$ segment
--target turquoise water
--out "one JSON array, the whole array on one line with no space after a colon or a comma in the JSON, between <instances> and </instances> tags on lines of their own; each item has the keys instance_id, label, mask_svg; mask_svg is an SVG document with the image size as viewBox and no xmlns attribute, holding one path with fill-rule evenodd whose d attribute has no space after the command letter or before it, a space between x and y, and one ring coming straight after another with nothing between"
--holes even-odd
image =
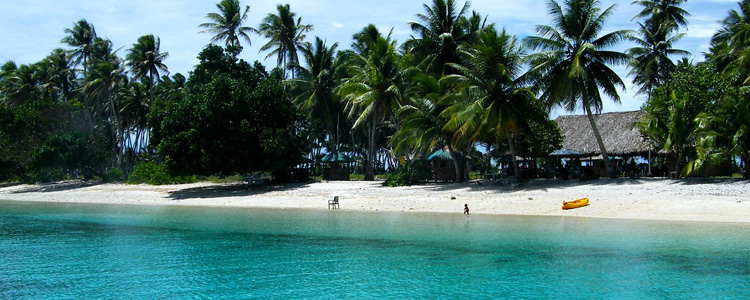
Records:
<instances>
[{"instance_id":1,"label":"turquoise water","mask_svg":"<svg viewBox=\"0 0 750 300\"><path fill-rule=\"evenodd\" d=\"M750 292L750 224L658 222L550 217L522 217L407 213L363 213L340 211L319 211L52 204L0 202L0 299L233 299L244 298L267 299L309 298L326 299L473 299L742 299Z\"/></svg>"}]
</instances>

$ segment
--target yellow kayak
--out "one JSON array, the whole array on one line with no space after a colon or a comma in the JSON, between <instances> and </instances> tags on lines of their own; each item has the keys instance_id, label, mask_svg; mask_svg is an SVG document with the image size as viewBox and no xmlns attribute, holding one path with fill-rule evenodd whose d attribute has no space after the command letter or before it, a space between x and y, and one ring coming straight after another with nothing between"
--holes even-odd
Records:
<instances>
[{"instance_id":1,"label":"yellow kayak","mask_svg":"<svg viewBox=\"0 0 750 300\"><path fill-rule=\"evenodd\" d=\"M589 199L587 198L584 198L573 201L563 202L562 204L562 208L563 210L568 209L583 207L588 205Z\"/></svg>"}]
</instances>

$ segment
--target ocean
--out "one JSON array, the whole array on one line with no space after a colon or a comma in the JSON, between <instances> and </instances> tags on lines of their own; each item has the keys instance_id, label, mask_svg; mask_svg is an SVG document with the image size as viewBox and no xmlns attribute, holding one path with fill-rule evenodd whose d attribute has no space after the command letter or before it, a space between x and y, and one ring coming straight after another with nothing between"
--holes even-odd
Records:
<instances>
[{"instance_id":1,"label":"ocean","mask_svg":"<svg viewBox=\"0 0 750 300\"><path fill-rule=\"evenodd\" d=\"M420 213L355 212L347 211L71 204L0 201L0 299L385 299L744 299L750 292L750 224L647 221L559 217L502 216Z\"/></svg>"}]
</instances>

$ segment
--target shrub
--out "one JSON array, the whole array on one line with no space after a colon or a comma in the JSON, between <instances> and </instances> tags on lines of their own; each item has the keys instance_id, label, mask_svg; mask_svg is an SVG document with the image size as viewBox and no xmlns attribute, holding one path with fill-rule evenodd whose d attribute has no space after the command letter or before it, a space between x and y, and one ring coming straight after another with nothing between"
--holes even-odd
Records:
<instances>
[{"instance_id":1,"label":"shrub","mask_svg":"<svg viewBox=\"0 0 750 300\"><path fill-rule=\"evenodd\" d=\"M133 171L127 181L130 184L135 184L146 183L152 185L177 184L197 182L195 176L171 176L164 165L148 162L146 163L141 163L135 166Z\"/></svg>"},{"instance_id":2,"label":"shrub","mask_svg":"<svg viewBox=\"0 0 750 300\"><path fill-rule=\"evenodd\" d=\"M386 176L386 181L382 184L390 187L401 186L406 186L416 184L428 179L431 177L431 173L428 162L419 160L417 161L411 161L405 165L398 168Z\"/></svg>"},{"instance_id":3,"label":"shrub","mask_svg":"<svg viewBox=\"0 0 750 300\"><path fill-rule=\"evenodd\" d=\"M114 168L114 169L108 171L104 173L101 177L103 182L121 182L125 181L126 177L124 171L118 168Z\"/></svg>"}]
</instances>

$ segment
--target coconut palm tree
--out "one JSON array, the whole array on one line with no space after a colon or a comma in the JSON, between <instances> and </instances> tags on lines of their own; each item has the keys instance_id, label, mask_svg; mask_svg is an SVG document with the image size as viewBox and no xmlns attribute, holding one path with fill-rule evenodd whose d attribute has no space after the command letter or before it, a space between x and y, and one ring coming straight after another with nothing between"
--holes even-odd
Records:
<instances>
[{"instance_id":1,"label":"coconut palm tree","mask_svg":"<svg viewBox=\"0 0 750 300\"><path fill-rule=\"evenodd\" d=\"M99 114L98 119L106 120L109 125L110 131L114 144L114 149L115 157L120 158L122 151L123 137L121 134L123 131L120 113L120 89L126 86L128 80L126 74L125 67L120 59L118 58L111 61L107 60L98 61L90 70L90 79L84 88L84 92L88 94L97 104L98 109L94 110Z\"/></svg>"},{"instance_id":2,"label":"coconut palm tree","mask_svg":"<svg viewBox=\"0 0 750 300\"><path fill-rule=\"evenodd\" d=\"M168 52L160 52L160 39L151 35L146 35L140 37L126 55L127 64L130 68L130 72L134 75L132 80L137 80L147 75L149 79L149 88L150 102L152 105L154 98L153 90L156 79L158 80L160 71L165 74L169 74L167 66L163 62L169 56Z\"/></svg>"},{"instance_id":3,"label":"coconut palm tree","mask_svg":"<svg viewBox=\"0 0 750 300\"><path fill-rule=\"evenodd\" d=\"M95 29L93 25L84 19L77 21L72 28L67 28L63 31L69 36L64 37L61 42L74 48L70 51L70 55L76 65L82 65L84 72L84 77L86 76L86 72L91 61L97 37Z\"/></svg>"},{"instance_id":4,"label":"coconut palm tree","mask_svg":"<svg viewBox=\"0 0 750 300\"><path fill-rule=\"evenodd\" d=\"M261 47L260 51L266 51L271 50L266 57L277 56L277 66L286 69L292 64L298 64L298 59L297 50L304 46L305 33L313 30L313 25L301 25L301 17L295 20L296 14L290 10L289 4L277 6L278 14L269 13L263 20L259 28L260 34L269 39L268 43ZM296 75L292 71L292 78Z\"/></svg>"},{"instance_id":5,"label":"coconut palm tree","mask_svg":"<svg viewBox=\"0 0 750 300\"><path fill-rule=\"evenodd\" d=\"M657 26L665 26L668 32L677 31L680 26L687 26L688 23L686 17L690 16L690 13L678 6L688 1L686 0L638 0L631 3L639 5L643 7L642 11L637 14L633 19L642 18L646 18L647 19L645 23L650 27Z\"/></svg>"},{"instance_id":6,"label":"coconut palm tree","mask_svg":"<svg viewBox=\"0 0 750 300\"><path fill-rule=\"evenodd\" d=\"M251 27L243 26L247 19L247 15L250 9L250 5L246 5L242 11L239 0L223 0L216 4L219 13L213 12L209 13L205 16L209 21L198 26L206 29L199 32L212 34L211 43L224 41L226 47L236 49L231 53L238 54L242 48L240 39L244 39L251 46L251 40L248 33L257 33L257 30Z\"/></svg>"},{"instance_id":7,"label":"coconut palm tree","mask_svg":"<svg viewBox=\"0 0 750 300\"><path fill-rule=\"evenodd\" d=\"M74 90L76 86L75 74L68 56L67 52L62 49L56 49L42 61L40 67L45 68L46 78L43 80L53 94L55 99L61 102L64 102L72 99Z\"/></svg>"},{"instance_id":8,"label":"coconut palm tree","mask_svg":"<svg viewBox=\"0 0 750 300\"><path fill-rule=\"evenodd\" d=\"M124 138L125 142L123 148L127 145L132 145L134 151L125 153L132 155L141 150L147 145L148 131L147 116L150 110L149 96L142 84L135 82L131 82L127 88L123 89L120 96L122 99L120 112ZM134 157L129 157L130 164L134 164Z\"/></svg>"},{"instance_id":9,"label":"coconut palm tree","mask_svg":"<svg viewBox=\"0 0 750 300\"><path fill-rule=\"evenodd\" d=\"M419 72L408 75L411 83L406 93L405 103L397 112L398 117L403 120L400 127L391 138L390 144L394 147L394 152L399 154L411 152L422 157L433 150L447 148L454 166L455 178L457 182L463 181L463 174L461 170L459 158L455 149L460 145L460 137L456 135L454 130L445 125L451 120L451 116L444 113L455 102L451 99L453 90L446 83L432 75Z\"/></svg>"},{"instance_id":10,"label":"coconut palm tree","mask_svg":"<svg viewBox=\"0 0 750 300\"><path fill-rule=\"evenodd\" d=\"M383 36L376 26L372 24L367 25L360 31L353 35L352 49L358 54L365 56L370 52L370 46L376 43L379 37ZM385 38L389 40L391 39L392 29Z\"/></svg>"},{"instance_id":11,"label":"coconut palm tree","mask_svg":"<svg viewBox=\"0 0 750 300\"><path fill-rule=\"evenodd\" d=\"M624 88L624 84L620 77L607 65L628 63L629 55L617 51L606 50L629 36L630 32L625 29L601 34L607 18L614 13L614 5L602 11L597 0L566 0L564 9L554 0L548 2L549 13L552 17L554 26L538 25L535 29L540 36L530 36L525 39L525 43L533 49L542 50L527 57L533 66L527 74L528 78L534 78L534 84L538 91L541 91L540 98L550 106L561 106L571 113L581 107L586 113L603 157L609 176L615 177L615 171L595 122L593 114L602 110L602 97L600 91L611 98L614 102L619 103L620 99L616 87Z\"/></svg>"},{"instance_id":12,"label":"coconut palm tree","mask_svg":"<svg viewBox=\"0 0 750 300\"><path fill-rule=\"evenodd\" d=\"M293 72L299 74L298 78L290 81L297 95L294 100L295 104L299 106L309 119L324 126L330 138L329 144L333 146L331 150L336 151L337 147L337 122L342 110L335 96L334 91L336 84L336 75L340 68L335 56L337 43L327 47L324 41L317 37L314 43L305 45L300 49L307 66L292 65Z\"/></svg>"},{"instance_id":13,"label":"coconut palm tree","mask_svg":"<svg viewBox=\"0 0 750 300\"><path fill-rule=\"evenodd\" d=\"M43 83L40 78L37 65L21 65L8 72L5 84L6 89L4 102L8 105L13 106L21 105L35 99L39 99L43 93L41 86Z\"/></svg>"},{"instance_id":14,"label":"coconut palm tree","mask_svg":"<svg viewBox=\"0 0 750 300\"><path fill-rule=\"evenodd\" d=\"M738 3L740 10L731 10L725 18L720 21L722 27L712 38L712 46L710 58L720 69L725 75L743 85L750 85L750 0L743 0Z\"/></svg>"},{"instance_id":15,"label":"coconut palm tree","mask_svg":"<svg viewBox=\"0 0 750 300\"><path fill-rule=\"evenodd\" d=\"M365 180L374 180L373 168L375 152L375 138L378 127L385 121L391 118L394 112L399 109L401 97L404 87L405 74L403 72L404 68L401 64L401 59L397 51L395 42L381 35L377 37L376 41L368 46L369 51L366 56L361 54L354 54L347 71L350 77L346 79L337 89L337 93L342 96L347 105L350 116L356 119L354 127L369 124L369 150L366 168Z\"/></svg>"},{"instance_id":16,"label":"coconut palm tree","mask_svg":"<svg viewBox=\"0 0 750 300\"><path fill-rule=\"evenodd\" d=\"M414 54L417 61L425 68L438 75L446 74L446 63L458 63L459 59L457 51L458 47L461 43L471 41L473 35L471 23L467 17L469 6L467 1L459 9L455 0L433 0L432 6L424 5L425 14L416 14L418 22L410 22L409 25L416 36L404 43L403 47L409 52Z\"/></svg>"},{"instance_id":17,"label":"coconut palm tree","mask_svg":"<svg viewBox=\"0 0 750 300\"><path fill-rule=\"evenodd\" d=\"M456 92L464 99L443 113L451 117L451 121L446 125L475 141L483 131L492 134L497 143L502 137L508 141L515 174L520 181L521 175L516 159L517 153L513 137L518 131L517 123L522 122L531 102L536 101L532 92L524 87L519 79L524 67L524 50L515 37L507 34L504 29L499 35L492 25L482 30L474 44L461 46L458 51L462 58L462 64L449 63L448 65L458 71L456 75L447 75L442 79L449 82L456 87Z\"/></svg>"},{"instance_id":18,"label":"coconut palm tree","mask_svg":"<svg viewBox=\"0 0 750 300\"><path fill-rule=\"evenodd\" d=\"M640 28L638 32L639 36L633 36L629 38L639 46L628 49L626 52L634 58L629 62L630 70L629 75L634 76L633 83L641 87L636 94L645 94L650 95L651 90L665 82L671 72L676 71L676 66L669 56L686 56L690 54L688 51L672 48L675 43L685 36L685 33L671 35L669 27L666 23L648 23L644 24L639 22L638 24Z\"/></svg>"}]
</instances>

